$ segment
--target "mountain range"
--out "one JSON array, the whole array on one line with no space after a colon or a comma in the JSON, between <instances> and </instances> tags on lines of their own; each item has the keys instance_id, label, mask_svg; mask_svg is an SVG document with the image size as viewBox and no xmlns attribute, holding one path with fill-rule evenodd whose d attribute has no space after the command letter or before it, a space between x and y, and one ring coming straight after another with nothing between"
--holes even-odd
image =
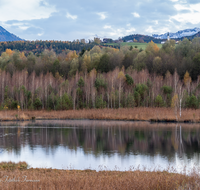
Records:
<instances>
[{"instance_id":1,"label":"mountain range","mask_svg":"<svg viewBox=\"0 0 200 190\"><path fill-rule=\"evenodd\" d=\"M169 37L173 39L174 39L180 38L188 36L192 36L198 33L199 31L200 33L200 28L197 28L197 27L193 29L189 29L181 30L175 33L169 33ZM167 39L168 35L168 33L164 33L166 34L157 35L159 34L154 34L151 36L157 39Z\"/></svg>"},{"instance_id":2,"label":"mountain range","mask_svg":"<svg viewBox=\"0 0 200 190\"><path fill-rule=\"evenodd\" d=\"M168 33L164 33L166 34L157 35L159 34L154 34L151 36L146 35L136 34L131 35L122 37L122 40L126 42L127 41L133 40L133 39L138 41L140 42L144 42L148 43L148 42L152 41L156 43L161 43L161 42L166 40L168 35ZM193 29L189 29L181 30L175 33L169 33L169 35L170 39L174 39L179 41L185 39L183 38L187 38L191 40L196 37L200 37L200 28L197 28L197 27ZM0 26L0 42L3 41L21 41L24 40L20 38L4 29L4 28Z\"/></svg>"},{"instance_id":3,"label":"mountain range","mask_svg":"<svg viewBox=\"0 0 200 190\"><path fill-rule=\"evenodd\" d=\"M6 30L2 27L0 25L0 41L21 41L22 39L13 34L12 34Z\"/></svg>"},{"instance_id":4,"label":"mountain range","mask_svg":"<svg viewBox=\"0 0 200 190\"><path fill-rule=\"evenodd\" d=\"M140 42L142 41L147 43L151 41L153 41L155 43L160 43L167 40L168 33L164 33L166 34L158 35L148 36L146 35L136 34L123 37L122 40L126 42L134 39ZM196 28L192 29L188 29L179 31L175 33L169 33L170 39L173 39L177 41L181 41L185 38L189 39L190 40L194 39L196 37L200 37L200 28Z\"/></svg>"}]
</instances>

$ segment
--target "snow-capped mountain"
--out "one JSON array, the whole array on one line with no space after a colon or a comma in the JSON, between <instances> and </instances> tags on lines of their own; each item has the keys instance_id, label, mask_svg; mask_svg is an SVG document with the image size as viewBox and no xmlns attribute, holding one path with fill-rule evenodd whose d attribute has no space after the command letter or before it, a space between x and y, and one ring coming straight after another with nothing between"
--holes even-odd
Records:
<instances>
[{"instance_id":1,"label":"snow-capped mountain","mask_svg":"<svg viewBox=\"0 0 200 190\"><path fill-rule=\"evenodd\" d=\"M200 31L200 28L197 28L197 27L193 29L189 29L181 30L175 33L169 33L169 37L172 38L179 38L187 36L191 36L194 35ZM155 38L160 39L167 39L168 35L168 33L164 33L166 34L157 35L159 34L155 34L151 35Z\"/></svg>"}]
</instances>

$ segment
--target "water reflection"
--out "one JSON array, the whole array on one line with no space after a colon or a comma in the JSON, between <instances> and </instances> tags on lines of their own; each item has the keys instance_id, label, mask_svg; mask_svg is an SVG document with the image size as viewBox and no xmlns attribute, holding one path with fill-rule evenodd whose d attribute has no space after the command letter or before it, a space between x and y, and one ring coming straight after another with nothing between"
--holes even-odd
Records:
<instances>
[{"instance_id":1,"label":"water reflection","mask_svg":"<svg viewBox=\"0 0 200 190\"><path fill-rule=\"evenodd\" d=\"M97 121L81 120L71 120L69 121L40 121L34 122L8 123L1 123L0 130L0 161L9 161L7 160L17 161L22 160L27 162L34 167L47 167L60 168L72 165L73 169L84 169L90 167L93 169L97 169L99 165L106 165L110 170L116 166L122 170L127 169L131 166L143 165L149 167L154 167L159 165L165 169L170 164L177 168L183 165L192 166L199 163L199 154L200 150L199 139L200 125L182 124L183 125L169 124L152 124L145 122Z\"/></svg>"}]
</instances>

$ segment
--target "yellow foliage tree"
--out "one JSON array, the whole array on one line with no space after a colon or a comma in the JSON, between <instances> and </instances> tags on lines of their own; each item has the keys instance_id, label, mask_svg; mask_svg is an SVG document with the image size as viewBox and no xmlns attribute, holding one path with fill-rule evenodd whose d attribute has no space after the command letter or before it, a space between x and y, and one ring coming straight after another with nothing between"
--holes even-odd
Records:
<instances>
[{"instance_id":1,"label":"yellow foliage tree","mask_svg":"<svg viewBox=\"0 0 200 190\"><path fill-rule=\"evenodd\" d=\"M184 83L187 87L188 83L190 84L192 81L188 71L187 70L184 76Z\"/></svg>"},{"instance_id":2,"label":"yellow foliage tree","mask_svg":"<svg viewBox=\"0 0 200 190\"><path fill-rule=\"evenodd\" d=\"M123 71L121 71L118 73L118 77L117 78L121 80L124 79L125 80L126 79Z\"/></svg>"},{"instance_id":3,"label":"yellow foliage tree","mask_svg":"<svg viewBox=\"0 0 200 190\"><path fill-rule=\"evenodd\" d=\"M174 112L176 117L176 120L178 120L177 116L178 106L178 94L174 94L173 99L172 97L171 107L174 108Z\"/></svg>"},{"instance_id":4,"label":"yellow foliage tree","mask_svg":"<svg viewBox=\"0 0 200 190\"><path fill-rule=\"evenodd\" d=\"M91 59L90 55L88 55L86 54L83 59L82 69L84 72L88 71L92 69L90 65L91 61Z\"/></svg>"},{"instance_id":5,"label":"yellow foliage tree","mask_svg":"<svg viewBox=\"0 0 200 190\"><path fill-rule=\"evenodd\" d=\"M147 51L150 51L156 53L159 51L159 47L156 45L158 44L156 44L152 41L150 42L149 42L147 47L146 48Z\"/></svg>"},{"instance_id":6,"label":"yellow foliage tree","mask_svg":"<svg viewBox=\"0 0 200 190\"><path fill-rule=\"evenodd\" d=\"M184 83L187 88L189 94L190 92L190 84L192 81L188 71L187 70L184 76Z\"/></svg>"},{"instance_id":7,"label":"yellow foliage tree","mask_svg":"<svg viewBox=\"0 0 200 190\"><path fill-rule=\"evenodd\" d=\"M6 53L10 56L14 53L11 49L6 49Z\"/></svg>"},{"instance_id":8,"label":"yellow foliage tree","mask_svg":"<svg viewBox=\"0 0 200 190\"><path fill-rule=\"evenodd\" d=\"M174 108L177 106L178 102L178 94L175 94L172 99L171 103L171 107Z\"/></svg>"},{"instance_id":9,"label":"yellow foliage tree","mask_svg":"<svg viewBox=\"0 0 200 190\"><path fill-rule=\"evenodd\" d=\"M25 58L25 55L23 51L20 55L20 58Z\"/></svg>"},{"instance_id":10,"label":"yellow foliage tree","mask_svg":"<svg viewBox=\"0 0 200 190\"><path fill-rule=\"evenodd\" d=\"M78 54L77 56L76 51L70 51L67 55L65 60L68 61L70 61L75 58L78 58Z\"/></svg>"}]
</instances>

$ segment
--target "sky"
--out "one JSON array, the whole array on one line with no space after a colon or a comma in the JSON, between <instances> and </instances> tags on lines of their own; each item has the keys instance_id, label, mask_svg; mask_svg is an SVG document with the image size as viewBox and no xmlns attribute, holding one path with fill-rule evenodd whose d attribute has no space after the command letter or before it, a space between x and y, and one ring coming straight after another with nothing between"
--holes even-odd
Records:
<instances>
[{"instance_id":1,"label":"sky","mask_svg":"<svg viewBox=\"0 0 200 190\"><path fill-rule=\"evenodd\" d=\"M16 0L0 0L0 26L1 26L10 32L25 40L53 40L72 41L78 39L92 39L95 37L117 39L121 37L133 34L142 34L146 35L161 34L168 32L176 32L185 29L191 29L196 27L200 27L200 0L83 0Z\"/></svg>"}]
</instances>

